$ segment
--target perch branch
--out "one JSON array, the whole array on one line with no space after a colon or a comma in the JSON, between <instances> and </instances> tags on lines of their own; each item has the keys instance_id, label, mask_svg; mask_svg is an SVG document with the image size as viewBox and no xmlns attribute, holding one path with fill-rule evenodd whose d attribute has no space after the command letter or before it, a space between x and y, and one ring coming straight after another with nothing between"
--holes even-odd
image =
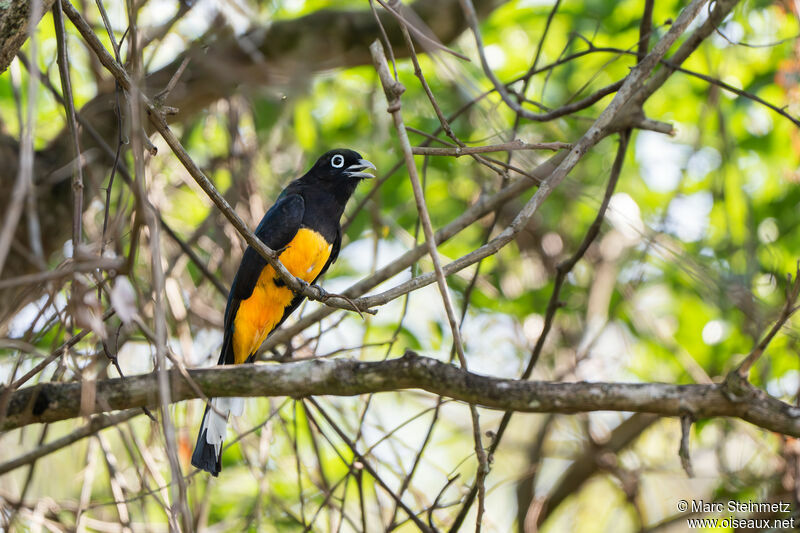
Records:
<instances>
[{"instance_id":1,"label":"perch branch","mask_svg":"<svg viewBox=\"0 0 800 533\"><path fill-rule=\"evenodd\" d=\"M190 370L189 375L207 397L304 397L321 395L346 396L410 389L421 389L437 395L492 409L525 412L568 413L603 411L628 411L680 417L689 413L696 419L715 417L737 417L768 430L800 438L800 408L787 404L747 384L736 400L730 399L724 384L680 385L657 383L548 382L501 379L479 375L409 351L404 357L378 362L363 362L345 359L307 361L283 364L252 364ZM79 416L144 406L155 407L158 403L157 373L98 381L94 403L87 407L89 412L81 413L81 383L48 383L24 388L11 393L7 416L0 429L5 431L35 423L53 422ZM173 402L201 397L198 390L175 368L168 371Z\"/></svg>"}]
</instances>

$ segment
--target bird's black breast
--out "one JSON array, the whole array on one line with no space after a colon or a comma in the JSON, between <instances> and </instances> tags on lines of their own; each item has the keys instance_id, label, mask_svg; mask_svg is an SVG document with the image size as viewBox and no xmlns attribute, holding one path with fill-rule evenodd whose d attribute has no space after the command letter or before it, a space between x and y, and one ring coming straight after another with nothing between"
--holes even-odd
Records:
<instances>
[{"instance_id":1,"label":"bird's black breast","mask_svg":"<svg viewBox=\"0 0 800 533\"><path fill-rule=\"evenodd\" d=\"M287 192L291 189L292 193L300 194L304 200L305 209L302 221L302 226L318 232L327 242L332 244L338 241L340 233L340 221L348 198L341 198L327 187L322 187L314 183L302 183L302 179L297 181L287 188Z\"/></svg>"}]
</instances>

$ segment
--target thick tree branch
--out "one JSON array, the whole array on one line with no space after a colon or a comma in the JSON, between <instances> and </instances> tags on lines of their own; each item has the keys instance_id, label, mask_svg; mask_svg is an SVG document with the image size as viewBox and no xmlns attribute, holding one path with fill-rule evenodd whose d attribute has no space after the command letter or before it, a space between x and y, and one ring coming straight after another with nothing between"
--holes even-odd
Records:
<instances>
[{"instance_id":1,"label":"thick tree branch","mask_svg":"<svg viewBox=\"0 0 800 533\"><path fill-rule=\"evenodd\" d=\"M30 0L15 0L7 3L0 3L0 75L4 72L28 37L29 33L29 24L31 4ZM53 0L41 0L41 4L38 10L38 19L53 6Z\"/></svg>"},{"instance_id":2,"label":"thick tree branch","mask_svg":"<svg viewBox=\"0 0 800 533\"><path fill-rule=\"evenodd\" d=\"M271 397L280 396L303 397L321 395L346 396L409 389L420 389L442 396L493 409L527 412L568 413L609 410L653 413L664 416L682 416L690 412L695 418L737 417L768 430L800 437L800 408L789 405L749 386L733 400L726 395L723 384L697 385L677 385L653 383L557 383L493 378L463 371L449 364L408 352L403 357L380 362L362 362L350 360L314 360L278 365L266 364L191 370L188 374L207 397L249 396ZM4 431L35 423L53 422L83 415L158 404L157 374L152 374L98 381L95 400L88 411L81 411L81 383L49 383L21 389L11 394L7 415L0 429ZM177 369L168 372L173 402L201 397L199 392Z\"/></svg>"}]
</instances>

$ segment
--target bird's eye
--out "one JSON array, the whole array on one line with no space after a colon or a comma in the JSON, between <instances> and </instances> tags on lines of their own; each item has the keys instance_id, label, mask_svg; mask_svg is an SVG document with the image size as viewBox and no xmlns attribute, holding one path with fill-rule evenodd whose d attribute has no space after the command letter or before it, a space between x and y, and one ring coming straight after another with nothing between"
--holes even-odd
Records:
<instances>
[{"instance_id":1,"label":"bird's eye","mask_svg":"<svg viewBox=\"0 0 800 533\"><path fill-rule=\"evenodd\" d=\"M337 154L332 157L331 161L331 165L335 168L342 168L344 164L344 158L341 154Z\"/></svg>"}]
</instances>

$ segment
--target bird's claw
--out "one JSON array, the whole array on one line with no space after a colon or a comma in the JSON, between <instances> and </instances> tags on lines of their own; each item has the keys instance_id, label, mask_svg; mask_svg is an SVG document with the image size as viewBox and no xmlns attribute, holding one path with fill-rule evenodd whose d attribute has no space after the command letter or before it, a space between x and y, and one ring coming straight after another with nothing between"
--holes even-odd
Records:
<instances>
[{"instance_id":1,"label":"bird's claw","mask_svg":"<svg viewBox=\"0 0 800 533\"><path fill-rule=\"evenodd\" d=\"M317 296L319 301L324 302L331 298L331 294L326 291L320 286L316 284L312 284L308 287L317 292Z\"/></svg>"}]
</instances>

